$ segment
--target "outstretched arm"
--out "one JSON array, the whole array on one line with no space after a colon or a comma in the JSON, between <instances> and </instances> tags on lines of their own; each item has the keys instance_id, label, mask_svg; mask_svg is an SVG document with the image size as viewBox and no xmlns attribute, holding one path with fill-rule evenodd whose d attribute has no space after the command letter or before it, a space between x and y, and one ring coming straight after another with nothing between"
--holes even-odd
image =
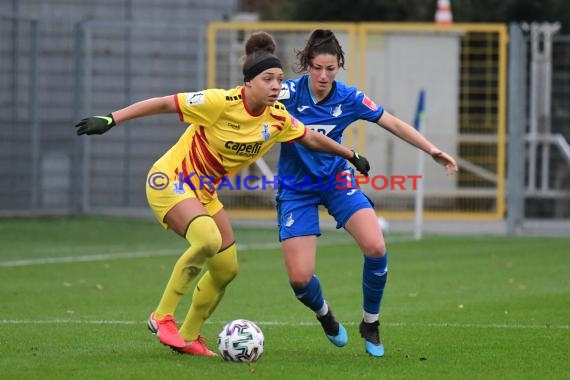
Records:
<instances>
[{"instance_id":1,"label":"outstretched arm","mask_svg":"<svg viewBox=\"0 0 570 380\"><path fill-rule=\"evenodd\" d=\"M307 127L305 135L298 140L297 141L304 146L312 150L323 152L332 153L342 157L348 160L353 164L358 171L368 177L368 172L370 168L369 162L366 158L338 143L332 139L322 134L308 128Z\"/></svg>"},{"instance_id":2,"label":"outstretched arm","mask_svg":"<svg viewBox=\"0 0 570 380\"><path fill-rule=\"evenodd\" d=\"M430 155L436 162L444 167L447 175L454 174L458 169L455 159L448 154L438 148L428 140L414 128L412 126L392 115L385 110L377 123L379 125L398 137Z\"/></svg>"},{"instance_id":3,"label":"outstretched arm","mask_svg":"<svg viewBox=\"0 0 570 380\"><path fill-rule=\"evenodd\" d=\"M152 98L137 102L119 110L113 112L105 116L94 116L81 120L76 126L78 135L87 134L87 135L96 134L103 134L117 124L129 120L141 117L165 113L174 113L178 112L177 106L174 96L169 96Z\"/></svg>"},{"instance_id":4,"label":"outstretched arm","mask_svg":"<svg viewBox=\"0 0 570 380\"><path fill-rule=\"evenodd\" d=\"M113 112L112 114L116 123L118 123L136 118L158 114L169 113L174 113L178 112L174 96L169 96L152 98L134 103L122 109Z\"/></svg>"},{"instance_id":5,"label":"outstretched arm","mask_svg":"<svg viewBox=\"0 0 570 380\"><path fill-rule=\"evenodd\" d=\"M328 137L307 127L305 135L296 141L309 149L321 152L331 153L342 157L346 159L350 159L353 155L353 151L340 144Z\"/></svg>"}]
</instances>

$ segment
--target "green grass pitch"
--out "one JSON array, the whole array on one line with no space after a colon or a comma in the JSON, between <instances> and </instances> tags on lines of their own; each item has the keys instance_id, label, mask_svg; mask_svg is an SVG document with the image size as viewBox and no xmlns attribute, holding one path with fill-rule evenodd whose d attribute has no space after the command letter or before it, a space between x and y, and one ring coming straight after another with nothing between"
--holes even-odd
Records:
<instances>
[{"instance_id":1,"label":"green grass pitch","mask_svg":"<svg viewBox=\"0 0 570 380\"><path fill-rule=\"evenodd\" d=\"M328 343L313 315L292 297L274 229L236 229L239 251L240 272L203 331L213 350L218 332L227 321L241 317L258 322L266 338L265 354L252 365L225 362L218 358L189 357L172 353L146 330L145 319L156 305L178 254L186 247L184 241L151 221L98 218L51 218L33 220L0 218L0 379L335 379L570 379L570 279L570 237L451 237L429 236L419 243L400 236L388 236L389 260L389 280L382 307L382 334L387 356L378 359L367 356L357 330L361 315L361 255L345 232L327 231L320 239L317 273L336 314L347 327L350 342L342 349ZM190 299L188 295L177 311L177 320L183 319Z\"/></svg>"}]
</instances>

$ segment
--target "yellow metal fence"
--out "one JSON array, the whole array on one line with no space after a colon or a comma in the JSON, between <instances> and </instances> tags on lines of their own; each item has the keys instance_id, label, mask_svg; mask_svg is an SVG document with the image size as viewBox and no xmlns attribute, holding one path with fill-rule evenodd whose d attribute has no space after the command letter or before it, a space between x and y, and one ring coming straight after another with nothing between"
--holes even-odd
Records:
<instances>
[{"instance_id":1,"label":"yellow metal fence","mask_svg":"<svg viewBox=\"0 0 570 380\"><path fill-rule=\"evenodd\" d=\"M208 30L208 87L230 88L242 83L241 62L244 41L251 31L264 30L272 33L278 44L276 53L283 61L286 77L294 77L295 52L303 47L310 32L316 28L329 28L335 32L345 52L347 70L340 73L337 79L357 87L390 112L413 125L418 90L426 90L426 137L435 144L456 157L460 166L459 174L450 178L445 176L442 169L427 156L423 180L425 191L424 195L425 217L429 219L471 219L494 220L503 218L505 207L505 171L507 27L501 24L455 24L444 27L426 23L320 23L259 22L255 23L211 23ZM373 167L372 175L396 175L417 174L417 149L410 147L374 124L359 122L346 131L343 143L360 151L370 159ZM377 206L377 211L386 217L407 219L413 217L414 190L377 191L369 186L364 189ZM221 192L222 201L232 209L255 210L257 215L264 210L273 210L273 191ZM275 171L279 148L275 147L263 160ZM260 174L255 166L247 171Z\"/></svg>"}]
</instances>

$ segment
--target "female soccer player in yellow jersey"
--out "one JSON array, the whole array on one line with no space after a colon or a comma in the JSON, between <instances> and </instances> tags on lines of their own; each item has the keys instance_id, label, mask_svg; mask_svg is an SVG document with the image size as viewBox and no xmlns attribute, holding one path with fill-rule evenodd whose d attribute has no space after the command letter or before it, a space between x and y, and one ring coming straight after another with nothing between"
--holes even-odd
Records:
<instances>
[{"instance_id":1,"label":"female soccer player in yellow jersey","mask_svg":"<svg viewBox=\"0 0 570 380\"><path fill-rule=\"evenodd\" d=\"M275 43L270 34L258 32L251 35L246 42L243 67L244 85L229 90L211 89L143 100L104 116L95 116L84 119L76 125L78 135L102 134L117 124L131 119L162 113L178 113L181 121L191 124L177 142L153 166L148 173L146 190L148 201L159 222L166 228L171 228L191 245L178 259L158 305L148 318L148 327L162 343L181 353L204 356L216 355L206 347L200 335L204 322L211 314L223 296L226 287L238 272L236 244L229 218L217 196L216 189L224 177L233 175L263 155L277 142L296 141L310 149L333 153L348 159L362 174L367 174L369 167L368 160L325 136L306 128L289 114L283 105L277 102L284 74L279 59L274 55ZM191 306L179 330L174 319L175 310L185 293L189 290L205 266L206 270L194 288ZM205 186L200 181L206 176L211 179L212 187Z\"/></svg>"}]
</instances>

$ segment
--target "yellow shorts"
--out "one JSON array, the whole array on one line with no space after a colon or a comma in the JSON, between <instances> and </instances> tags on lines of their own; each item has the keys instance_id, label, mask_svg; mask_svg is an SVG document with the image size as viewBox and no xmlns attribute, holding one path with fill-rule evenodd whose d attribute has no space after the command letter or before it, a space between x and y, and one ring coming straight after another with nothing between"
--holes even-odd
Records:
<instances>
[{"instance_id":1,"label":"yellow shorts","mask_svg":"<svg viewBox=\"0 0 570 380\"><path fill-rule=\"evenodd\" d=\"M164 222L165 215L177 204L183 200L191 198L198 199L205 207L209 215L213 216L223 208L223 205L218 198L216 193L209 193L196 187L196 190L192 189L185 181L179 182L179 178L174 174L168 176L168 172L153 166L150 170L147 176L146 187L146 193L148 202L157 219L166 230L170 227Z\"/></svg>"}]
</instances>

